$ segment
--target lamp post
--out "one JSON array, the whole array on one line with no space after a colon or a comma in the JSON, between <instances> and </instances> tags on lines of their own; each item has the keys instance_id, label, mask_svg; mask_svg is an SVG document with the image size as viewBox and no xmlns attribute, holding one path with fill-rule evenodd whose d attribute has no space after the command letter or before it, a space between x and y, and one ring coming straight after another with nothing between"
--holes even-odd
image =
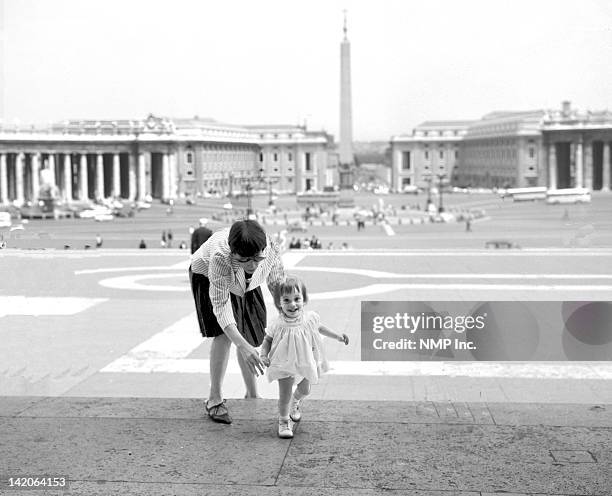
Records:
<instances>
[{"instance_id":1,"label":"lamp post","mask_svg":"<svg viewBox=\"0 0 612 496\"><path fill-rule=\"evenodd\" d=\"M438 212L440 213L444 212L443 201L443 178L445 177L445 173L441 173L437 175L439 179L439 207Z\"/></svg>"},{"instance_id":2,"label":"lamp post","mask_svg":"<svg viewBox=\"0 0 612 496\"><path fill-rule=\"evenodd\" d=\"M272 183L273 183L272 179L268 179L268 191L269 195L268 206L272 206L274 205L272 187Z\"/></svg>"},{"instance_id":3,"label":"lamp post","mask_svg":"<svg viewBox=\"0 0 612 496\"><path fill-rule=\"evenodd\" d=\"M432 202L431 197L431 187L432 179L431 172L427 171L423 172L424 179L427 183L428 187L427 188L427 198L425 208L425 212L429 211L429 206Z\"/></svg>"},{"instance_id":4,"label":"lamp post","mask_svg":"<svg viewBox=\"0 0 612 496\"><path fill-rule=\"evenodd\" d=\"M247 194L247 218L248 218L253 214L252 203L252 186L250 180L247 180L246 186L245 187Z\"/></svg>"}]
</instances>

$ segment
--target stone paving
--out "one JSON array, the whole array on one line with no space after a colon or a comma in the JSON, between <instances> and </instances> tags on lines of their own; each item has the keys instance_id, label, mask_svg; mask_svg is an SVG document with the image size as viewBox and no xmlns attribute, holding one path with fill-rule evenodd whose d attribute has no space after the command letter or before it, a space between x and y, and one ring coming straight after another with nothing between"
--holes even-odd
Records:
<instances>
[{"instance_id":1,"label":"stone paving","mask_svg":"<svg viewBox=\"0 0 612 496\"><path fill-rule=\"evenodd\" d=\"M12 397L0 402L0 427L4 433L0 451L2 477L30 475L66 476L70 481L70 494L97 495L124 494L226 495L337 494L404 494L414 496L482 496L495 494L568 496L609 495L612 490L612 405L577 405L499 404L452 402L309 401L304 404L303 417L290 441L276 437L276 402L272 400L230 400L228 404L235 421L231 426L215 424L204 417L202 400L122 398L50 398ZM31 494L59 494L58 491L37 491Z\"/></svg>"}]
</instances>

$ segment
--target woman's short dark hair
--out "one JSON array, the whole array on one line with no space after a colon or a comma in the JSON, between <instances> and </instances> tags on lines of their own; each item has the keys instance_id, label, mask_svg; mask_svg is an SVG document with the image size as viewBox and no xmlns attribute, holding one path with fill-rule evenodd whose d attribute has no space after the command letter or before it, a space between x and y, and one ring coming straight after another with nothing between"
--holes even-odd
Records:
<instances>
[{"instance_id":1,"label":"woman's short dark hair","mask_svg":"<svg viewBox=\"0 0 612 496\"><path fill-rule=\"evenodd\" d=\"M228 240L230 251L242 257L250 257L258 254L265 249L267 243L267 239L265 231L261 225L257 221L248 219L237 221L233 224L230 229Z\"/></svg>"}]
</instances>

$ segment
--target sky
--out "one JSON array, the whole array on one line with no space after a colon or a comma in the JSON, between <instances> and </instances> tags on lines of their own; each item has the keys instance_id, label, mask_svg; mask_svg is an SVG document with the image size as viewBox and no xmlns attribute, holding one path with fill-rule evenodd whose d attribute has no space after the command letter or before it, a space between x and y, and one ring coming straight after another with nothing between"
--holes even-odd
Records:
<instances>
[{"instance_id":1,"label":"sky","mask_svg":"<svg viewBox=\"0 0 612 496\"><path fill-rule=\"evenodd\" d=\"M473 120L495 110L557 109L565 99L581 110L612 109L612 3L608 0L258 0L0 0L1 38L0 117L7 124L43 124L71 119L144 119L149 113L170 117L205 117L232 124L307 124L309 129L323 129L339 137L340 43L342 39L343 9L347 10L351 58L353 129L354 140L389 140L392 135L408 133L424 120Z\"/></svg>"}]
</instances>

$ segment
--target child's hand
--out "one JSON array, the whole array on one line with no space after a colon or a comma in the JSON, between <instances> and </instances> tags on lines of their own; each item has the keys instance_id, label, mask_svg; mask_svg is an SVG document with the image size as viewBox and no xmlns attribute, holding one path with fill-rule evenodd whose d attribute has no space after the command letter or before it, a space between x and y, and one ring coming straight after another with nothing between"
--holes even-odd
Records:
<instances>
[{"instance_id":1,"label":"child's hand","mask_svg":"<svg viewBox=\"0 0 612 496\"><path fill-rule=\"evenodd\" d=\"M263 364L267 367L270 365L270 361L269 357L264 355L260 355L260 358Z\"/></svg>"},{"instance_id":2,"label":"child's hand","mask_svg":"<svg viewBox=\"0 0 612 496\"><path fill-rule=\"evenodd\" d=\"M339 337L339 341L342 342L344 342L345 345L348 345L349 343L349 339L347 335L345 334L341 334L343 335Z\"/></svg>"}]
</instances>

